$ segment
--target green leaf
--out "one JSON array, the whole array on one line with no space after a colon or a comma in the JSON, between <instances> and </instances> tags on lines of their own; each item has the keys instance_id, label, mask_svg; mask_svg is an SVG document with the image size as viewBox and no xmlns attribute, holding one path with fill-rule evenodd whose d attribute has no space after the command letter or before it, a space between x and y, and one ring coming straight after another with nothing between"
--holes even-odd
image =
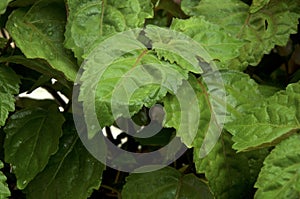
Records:
<instances>
[{"instance_id":1,"label":"green leaf","mask_svg":"<svg viewBox=\"0 0 300 199\"><path fill-rule=\"evenodd\" d=\"M9 197L11 195L10 192L10 191L6 182L7 179L5 175L1 172L0 173L0 199L4 199ZM3 164L1 160L0 162L0 169L2 169L4 165Z\"/></svg>"},{"instance_id":2,"label":"green leaf","mask_svg":"<svg viewBox=\"0 0 300 199\"><path fill-rule=\"evenodd\" d=\"M234 37L240 31L246 19L248 14L249 6L241 1L237 0L218 0L214 1L204 0L183 0L181 5L184 12L185 12L189 15L194 16L205 16L206 20L216 24L224 28L224 31L231 33Z\"/></svg>"},{"instance_id":3,"label":"green leaf","mask_svg":"<svg viewBox=\"0 0 300 199\"><path fill-rule=\"evenodd\" d=\"M10 6L11 7L16 8L23 7L27 7L32 5L38 1L40 0L25 0L27 1L21 0L15 0L9 4Z\"/></svg>"},{"instance_id":4,"label":"green leaf","mask_svg":"<svg viewBox=\"0 0 300 199\"><path fill-rule=\"evenodd\" d=\"M196 96L195 96L186 89L186 85L182 85L176 95L184 96L180 105L176 96L168 96L163 100L166 113L165 126L168 127L173 127L177 130L176 135L180 137L187 146L201 146L205 135L212 139L215 136L219 136L221 128L225 121L222 115L226 113L226 122L237 120L244 114L251 110L260 101L264 99L258 89L258 84L253 81L249 76L243 73L235 71L220 71L219 76L215 73L206 73L202 78L197 80L192 76L190 76L188 84L190 84L194 90ZM195 138L194 131L198 132ZM198 110L194 108L198 106ZM215 142L211 142L212 146ZM205 149L211 149L209 147ZM191 142L195 139L193 143Z\"/></svg>"},{"instance_id":5,"label":"green leaf","mask_svg":"<svg viewBox=\"0 0 300 199\"><path fill-rule=\"evenodd\" d=\"M155 10L163 10L170 14L175 18L186 18L189 16L186 16L182 10L181 11L180 4L178 2L166 0L158 0L155 6ZM156 23L155 25L157 25Z\"/></svg>"},{"instance_id":6,"label":"green leaf","mask_svg":"<svg viewBox=\"0 0 300 199\"><path fill-rule=\"evenodd\" d=\"M174 136L172 135L175 135L174 129L163 128L162 130L153 136L148 138L137 138L136 136L135 140L139 142L141 145L154 146L163 146L167 145ZM153 130L152 128L151 130Z\"/></svg>"},{"instance_id":7,"label":"green leaf","mask_svg":"<svg viewBox=\"0 0 300 199\"><path fill-rule=\"evenodd\" d=\"M105 167L105 166L89 154L79 138L72 120L69 120L64 124L63 129L64 133L60 140L59 149L56 154L51 157L45 169L36 176L28 185L25 190L26 194L28 198L43 198L47 199L58 198L67 198L78 199L87 198L92 193L93 189L98 189L101 183L102 173Z\"/></svg>"},{"instance_id":8,"label":"green leaf","mask_svg":"<svg viewBox=\"0 0 300 199\"><path fill-rule=\"evenodd\" d=\"M6 48L4 47L7 45L8 39L0 37L0 49Z\"/></svg>"},{"instance_id":9,"label":"green leaf","mask_svg":"<svg viewBox=\"0 0 300 199\"><path fill-rule=\"evenodd\" d=\"M186 198L193 199L204 198L206 199L213 198L206 184L198 178L192 174L183 175L178 171L170 167L166 167L166 168L152 172L140 174L132 174L125 180L127 181L122 191L122 197L125 199L141 199L139 198L152 199L163 198L170 199L176 198L181 199Z\"/></svg>"},{"instance_id":10,"label":"green leaf","mask_svg":"<svg viewBox=\"0 0 300 199\"><path fill-rule=\"evenodd\" d=\"M4 13L5 13L6 9L8 5L12 0L2 0L0 3L0 15Z\"/></svg>"},{"instance_id":11,"label":"green leaf","mask_svg":"<svg viewBox=\"0 0 300 199\"><path fill-rule=\"evenodd\" d=\"M65 80L64 75L62 72L52 69L48 62L42 59L29 59L23 56L17 55L14 56L4 57L0 57L0 63L6 63L6 62L10 63L19 64L24 66L33 70L35 70L50 77L52 77L56 79L60 82L64 84L64 85L68 85L67 80Z\"/></svg>"},{"instance_id":12,"label":"green leaf","mask_svg":"<svg viewBox=\"0 0 300 199\"><path fill-rule=\"evenodd\" d=\"M23 109L28 108L32 108L39 107L47 109L49 106L53 105L53 100L51 99L42 99L44 100L30 98L28 97L18 97L18 99L16 101L16 107Z\"/></svg>"},{"instance_id":13,"label":"green leaf","mask_svg":"<svg viewBox=\"0 0 300 199\"><path fill-rule=\"evenodd\" d=\"M273 96L269 98L263 103L258 103L257 106L253 107L252 110L231 122L226 125L226 129L230 131L233 135L233 141L236 143L232 146L239 151L246 150L268 146L272 146L291 134L293 134L296 130L300 128L300 109L299 105L300 101L300 82L291 84L286 88L286 91L282 91L278 92Z\"/></svg>"},{"instance_id":14,"label":"green leaf","mask_svg":"<svg viewBox=\"0 0 300 199\"><path fill-rule=\"evenodd\" d=\"M154 26L148 25L145 31L146 36L150 39L152 48L160 59L168 60L171 63L177 63L181 67L194 73L199 74L203 72L199 65L199 61L197 57L201 57L205 61L209 63L212 59L205 49L199 44L186 35L183 34L176 31L172 31L168 29L160 28Z\"/></svg>"},{"instance_id":15,"label":"green leaf","mask_svg":"<svg viewBox=\"0 0 300 199\"><path fill-rule=\"evenodd\" d=\"M182 79L188 78L186 72L176 65L172 65L166 62L162 62L150 52L144 55L142 54L146 51L141 51L136 54L129 55L116 61L107 68L99 82L96 93L96 102L100 106L96 106L96 110L100 118L100 123L104 126L110 126L116 118L114 119L110 109L112 101L117 106L126 106L126 99L129 99L128 106L129 106L130 116L124 115L125 117L129 117L138 112L143 106L150 107L156 103L160 99L164 97L168 91L162 84L169 86L170 92L175 93L180 85ZM123 92L125 93L117 93L118 97L113 98L113 92ZM104 115L103 110L106 110L111 113L108 115ZM128 96L133 89L137 89L132 94L132 96ZM155 66L153 67L149 64L154 64L159 65L159 68ZM154 84L151 85L145 85L145 82ZM115 113L121 115L126 113ZM142 64L139 66L134 66L138 64ZM178 75L182 75L179 78Z\"/></svg>"},{"instance_id":16,"label":"green leaf","mask_svg":"<svg viewBox=\"0 0 300 199\"><path fill-rule=\"evenodd\" d=\"M230 60L235 58L239 56L239 50L245 43L241 41L227 33L219 26L205 20L203 16L199 17L192 17L188 19L184 20L180 19L174 19L172 22L171 29L181 32L187 35L197 42L199 42L214 60L218 60L218 66L227 68Z\"/></svg>"},{"instance_id":17,"label":"green leaf","mask_svg":"<svg viewBox=\"0 0 300 199\"><path fill-rule=\"evenodd\" d=\"M143 27L144 21L147 18L151 18L153 15L152 5L150 0L129 0L125 1L119 0L92 0L88 1L74 0L67 0L68 10L68 21L65 34L66 39L65 42L65 46L73 51L80 62L82 61L82 55L85 54L87 49L91 48L96 40L102 40L118 32L121 32L133 28Z\"/></svg>"},{"instance_id":18,"label":"green leaf","mask_svg":"<svg viewBox=\"0 0 300 199\"><path fill-rule=\"evenodd\" d=\"M24 8L20 8L14 11L10 16L6 26L9 32L19 48L20 48L27 58L38 58L45 59L50 64L53 69L63 72L67 79L74 81L75 79L78 67L70 51L66 50L63 45L64 37L64 31L66 19L65 8L63 2L59 0L47 1L39 1L28 10Z\"/></svg>"},{"instance_id":19,"label":"green leaf","mask_svg":"<svg viewBox=\"0 0 300 199\"><path fill-rule=\"evenodd\" d=\"M3 126L8 116L8 113L15 110L15 101L14 94L18 94L19 92L19 86L20 80L13 70L6 66L0 65L0 126Z\"/></svg>"},{"instance_id":20,"label":"green leaf","mask_svg":"<svg viewBox=\"0 0 300 199\"><path fill-rule=\"evenodd\" d=\"M84 104L86 117L90 117L92 109L90 92L94 89L89 84L93 84L97 83L95 104L96 102L96 110L99 120L101 126L110 126L118 117L122 116L126 118L130 118L134 114L138 112L143 106L150 107L165 96L169 90L169 92L176 93L178 88L181 84L183 79L187 79L187 72L176 65L161 61L152 52L145 49L125 54L127 55L117 59L106 68L105 64L99 64L97 59L94 60L90 59L86 66L87 70L83 73L81 80L83 83L79 99ZM95 74L102 74L99 83L95 82ZM89 129L89 134L93 136L93 129ZM127 106L129 110L129 116L126 110Z\"/></svg>"},{"instance_id":21,"label":"green leaf","mask_svg":"<svg viewBox=\"0 0 300 199\"><path fill-rule=\"evenodd\" d=\"M176 129L176 136L180 137L183 143L189 147L193 146L194 139L198 139L199 135L196 136L197 132L200 131L201 135L205 135L209 131L208 126L211 120L211 111L208 107L209 107L208 95L205 95L205 86L193 76L191 75L188 82L184 82L178 91L176 96L175 95L169 95L163 100L164 104L164 108L166 113L166 117L164 127L172 127ZM187 84L190 84L193 88L195 93L190 92L187 88ZM178 96L182 96L179 103L179 99L177 99L177 95ZM204 136L201 136L202 139Z\"/></svg>"},{"instance_id":22,"label":"green leaf","mask_svg":"<svg viewBox=\"0 0 300 199\"><path fill-rule=\"evenodd\" d=\"M226 98L221 99L217 98L214 100L223 101L226 105L227 114L226 121L228 123L237 120L244 114L246 114L251 111L253 107L258 106L263 102L265 98L262 94L259 89L259 85L248 75L241 72L233 71L221 71L222 82L226 91ZM225 129L227 126L225 123Z\"/></svg>"},{"instance_id":23,"label":"green leaf","mask_svg":"<svg viewBox=\"0 0 300 199\"><path fill-rule=\"evenodd\" d=\"M296 112L290 110L297 110L297 96L286 99L286 96L281 92L269 99L265 99L264 95L260 93L266 89L262 90L259 86L245 74L230 72L223 73L222 74L225 87L228 94L226 98L228 115L227 120L228 123L224 127L234 135L234 141L239 142L233 146L238 148L235 149L242 150L240 145L244 145L243 149L253 146L257 147L262 144L271 145L273 141L286 133L289 133L288 126L290 125L284 123L290 120L296 124L295 115ZM297 88L295 85L292 89L288 89L291 95L296 95L300 91L290 91ZM279 105L275 105L279 102L284 102L285 100L290 102L289 104L283 103ZM291 118L289 119L283 119L285 118Z\"/></svg>"},{"instance_id":24,"label":"green leaf","mask_svg":"<svg viewBox=\"0 0 300 199\"><path fill-rule=\"evenodd\" d=\"M252 190L253 188L255 183L260 172L262 167L263 167L263 163L265 159L269 154L270 153L270 149L268 148L262 148L264 149L260 149L247 152L243 152L244 156L248 159L249 170L250 174L249 184L250 183Z\"/></svg>"},{"instance_id":25,"label":"green leaf","mask_svg":"<svg viewBox=\"0 0 300 199\"><path fill-rule=\"evenodd\" d=\"M276 92L280 91L280 88L267 85L257 85L259 86L258 88L261 94L266 97L270 97L274 95Z\"/></svg>"},{"instance_id":26,"label":"green leaf","mask_svg":"<svg viewBox=\"0 0 300 199\"><path fill-rule=\"evenodd\" d=\"M268 157L264 160L264 166L261 171L255 185L258 189L254 197L258 199L269 198L275 198L282 199L287 198L294 199L299 198L300 192L300 154L300 149L299 145L300 139L300 135L298 134L292 136L278 144Z\"/></svg>"},{"instance_id":27,"label":"green leaf","mask_svg":"<svg viewBox=\"0 0 300 199\"><path fill-rule=\"evenodd\" d=\"M224 28L224 31L244 41L245 45L240 50L240 56L237 58L232 60L231 65L232 69L244 70L249 65L257 65L263 56L263 54L268 54L275 45L285 46L287 42L290 34L293 34L297 32L297 27L299 15L299 10L295 9L299 7L299 2L291 0L286 1L274 0L272 1L260 10L254 13L250 13L248 5L239 0L218 0L214 1L206 0L186 0L182 2L183 10L188 14L194 16L205 16L207 20Z\"/></svg>"},{"instance_id":28,"label":"green leaf","mask_svg":"<svg viewBox=\"0 0 300 199\"><path fill-rule=\"evenodd\" d=\"M253 0L251 5L250 8L250 13L254 13L258 11L268 4L270 1L271 0Z\"/></svg>"},{"instance_id":29,"label":"green leaf","mask_svg":"<svg viewBox=\"0 0 300 199\"><path fill-rule=\"evenodd\" d=\"M62 132L61 127L65 119L55 106L51 106L47 109L37 108L31 108L19 111L12 115L8 123L5 127L6 137L4 145L5 153L5 161L13 165L13 171L16 175L17 179L17 185L19 189L24 189L27 185L38 173L44 169L51 155L55 153L58 149L58 142Z\"/></svg>"},{"instance_id":30,"label":"green leaf","mask_svg":"<svg viewBox=\"0 0 300 199\"><path fill-rule=\"evenodd\" d=\"M194 159L197 171L200 173L204 173L209 182L209 185L212 191L216 198L246 198L248 195L247 190L251 189L250 178L250 172L248 164L248 160L246 156L241 153L237 154L231 147L233 143L231 140L231 136L227 132L223 132L219 140L216 144L212 150L207 156L202 159L198 157L200 157L199 151L199 147L195 147L194 154Z\"/></svg>"}]
</instances>

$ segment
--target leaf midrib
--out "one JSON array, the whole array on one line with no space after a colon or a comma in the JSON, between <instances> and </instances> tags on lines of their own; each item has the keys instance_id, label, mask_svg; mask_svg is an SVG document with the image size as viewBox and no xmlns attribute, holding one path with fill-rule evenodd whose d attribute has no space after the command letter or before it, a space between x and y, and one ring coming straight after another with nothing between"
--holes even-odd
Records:
<instances>
[{"instance_id":1,"label":"leaf midrib","mask_svg":"<svg viewBox=\"0 0 300 199\"><path fill-rule=\"evenodd\" d=\"M49 181L45 187L44 192L43 190L43 195L48 189L48 188L52 183L59 172L60 168L62 167L63 163L68 155L71 153L74 147L77 142L77 140L80 138L77 136L72 143L69 148L66 152L63 157L59 163L57 168L54 173L52 177Z\"/></svg>"}]
</instances>

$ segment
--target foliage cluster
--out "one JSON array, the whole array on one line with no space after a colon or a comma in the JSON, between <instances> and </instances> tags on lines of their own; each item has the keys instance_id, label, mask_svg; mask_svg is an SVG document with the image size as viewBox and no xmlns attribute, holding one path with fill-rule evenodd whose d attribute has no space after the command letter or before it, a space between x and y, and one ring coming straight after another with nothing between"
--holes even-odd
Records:
<instances>
[{"instance_id":1,"label":"foliage cluster","mask_svg":"<svg viewBox=\"0 0 300 199\"><path fill-rule=\"evenodd\" d=\"M0 0L0 24L1 28L0 49L0 169L0 198L104 198L199 198L299 198L300 194L300 52L300 39L298 23L300 16L300 0L184 0L180 1L162 0ZM129 151L138 152L152 151L163 146L176 135L190 148L184 155L168 167L151 173L131 174L107 168L88 153L78 137L72 115L72 100L73 85L79 68L94 46L115 34L135 28L144 28L144 37L152 46L144 45L144 49L122 56L110 65L99 82L96 92L96 111L101 117L100 124L106 127L107 136L116 144ZM180 110L175 95L183 91L181 81L175 82L172 76L164 75L164 82L174 83L171 91L156 85L141 88L129 103L132 119L143 126L149 123L148 109L156 103L163 104L166 114L161 132L149 139L138 139L122 133L115 139L108 128L116 122L110 111L111 90L124 75L128 74L136 62L145 64L156 63L162 66L161 72L167 74L170 68L179 72L182 80L186 79L196 92L198 103L190 109L199 109L201 116L196 138L190 144L189 137L193 120L184 120L191 110ZM204 47L211 57L190 58L201 66L195 67L172 52L160 50L159 45L167 45L168 38L159 38L150 29L155 26L169 28L187 35ZM204 137L219 126L216 114L211 108L211 102L227 107L226 121L218 142L207 156L201 159L199 153ZM226 92L226 100L214 98L203 79L204 75L213 75L204 69L207 64L214 64L219 69ZM38 100L17 96L21 93L31 92L40 87L44 88L53 95L54 100ZM174 45L169 47L183 51L185 47L176 41L172 41ZM88 101L89 95L81 95L79 100ZM68 98L69 102L62 100L61 93ZM122 138L127 138L126 143L121 143ZM91 77L82 75L83 79Z\"/></svg>"}]
</instances>

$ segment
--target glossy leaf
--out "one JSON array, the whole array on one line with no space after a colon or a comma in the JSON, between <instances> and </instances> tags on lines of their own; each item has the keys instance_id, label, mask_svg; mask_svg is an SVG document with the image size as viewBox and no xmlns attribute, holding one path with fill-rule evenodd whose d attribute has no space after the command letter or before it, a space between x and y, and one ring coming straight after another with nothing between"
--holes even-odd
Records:
<instances>
[{"instance_id":1,"label":"glossy leaf","mask_svg":"<svg viewBox=\"0 0 300 199\"><path fill-rule=\"evenodd\" d=\"M152 172L140 174L132 174L125 180L127 181L122 191L122 197L125 199L138 199L142 198L149 199L165 198L170 199L176 198L181 199L186 198L193 199L204 198L208 199L213 197L210 191L205 183L192 174L183 175L178 171L170 167L166 167L166 168Z\"/></svg>"},{"instance_id":2,"label":"glossy leaf","mask_svg":"<svg viewBox=\"0 0 300 199\"><path fill-rule=\"evenodd\" d=\"M213 59L214 60L218 60L217 63L219 67L230 67L230 65L228 66L229 61L239 56L239 50L245 43L227 33L219 26L205 20L203 16L200 17L192 17L188 19L184 20L180 19L174 19L172 22L171 29L181 32L192 38L194 40L200 43Z\"/></svg>"},{"instance_id":3,"label":"glossy leaf","mask_svg":"<svg viewBox=\"0 0 300 199\"><path fill-rule=\"evenodd\" d=\"M268 54L275 45L279 45L283 46L287 43L290 34L293 34L297 32L297 24L300 13L297 9L299 6L299 2L291 0L285 1L276 0L272 1L260 10L254 13L249 13L249 6L241 1L237 0L218 0L214 1L206 0L199 0L195 1L189 0L182 1L183 10L188 14L193 16L197 16L201 15L211 22L221 26L227 33L244 41L245 43L244 47L240 49L240 56L233 60L232 60L230 68L235 69L244 70L249 65L257 65L264 54Z\"/></svg>"},{"instance_id":4,"label":"glossy leaf","mask_svg":"<svg viewBox=\"0 0 300 199\"><path fill-rule=\"evenodd\" d=\"M27 185L38 173L44 169L51 155L55 153L58 149L58 142L62 132L61 127L64 121L64 118L55 106L51 105L48 109L36 108L30 108L22 110L13 114L5 128L6 137L4 145L5 151L5 161L13 165L13 171L16 175L17 179L17 185L19 189L24 189Z\"/></svg>"},{"instance_id":5,"label":"glossy leaf","mask_svg":"<svg viewBox=\"0 0 300 199\"><path fill-rule=\"evenodd\" d=\"M150 0L130 0L126 1L116 0L92 0L88 1L74 0L67 0L68 10L68 21L65 34L66 39L65 42L65 46L73 51L80 62L82 61L82 55L85 54L87 48L91 48L96 40L101 40L114 34L120 32L133 28L143 27L144 19L153 17L152 5Z\"/></svg>"},{"instance_id":6,"label":"glossy leaf","mask_svg":"<svg viewBox=\"0 0 300 199\"><path fill-rule=\"evenodd\" d=\"M239 151L244 150L274 145L300 128L300 112L298 104L300 103L300 82L291 84L286 88L286 91L281 91L277 93L273 96L267 99L266 102L253 108L251 111L241 117L226 125L226 128L234 135L233 138L235 144L232 146Z\"/></svg>"},{"instance_id":7,"label":"glossy leaf","mask_svg":"<svg viewBox=\"0 0 300 199\"><path fill-rule=\"evenodd\" d=\"M8 198L11 194L10 195L10 191L6 182L7 179L5 175L1 172L0 173L0 199ZM0 162L0 169L2 169L4 165L3 164L1 160Z\"/></svg>"},{"instance_id":8,"label":"glossy leaf","mask_svg":"<svg viewBox=\"0 0 300 199\"><path fill-rule=\"evenodd\" d=\"M19 86L20 80L13 70L4 65L0 65L0 116L0 126L4 125L9 113L10 112L15 110L15 101L14 94L18 94L19 92Z\"/></svg>"},{"instance_id":9,"label":"glossy leaf","mask_svg":"<svg viewBox=\"0 0 300 199\"><path fill-rule=\"evenodd\" d=\"M48 1L39 1L29 9L21 8L16 10L11 14L6 26L10 34L15 41L18 47L20 48L27 58L36 58L45 59L50 64L53 69L63 72L66 78L74 81L76 76L78 66L73 58L72 53L64 48L63 44L64 38L64 31L66 19L65 8L63 2L58 0Z\"/></svg>"},{"instance_id":10,"label":"glossy leaf","mask_svg":"<svg viewBox=\"0 0 300 199\"><path fill-rule=\"evenodd\" d=\"M29 59L23 56L16 55L14 56L4 57L0 57L0 62L3 63L10 63L19 64L24 66L33 70L35 70L50 77L56 78L56 79L65 85L68 85L63 73L52 68L51 67L48 62L42 59Z\"/></svg>"},{"instance_id":11,"label":"glossy leaf","mask_svg":"<svg viewBox=\"0 0 300 199\"><path fill-rule=\"evenodd\" d=\"M8 5L12 0L2 0L0 3L0 15L4 13L5 13L6 9Z\"/></svg>"},{"instance_id":12,"label":"glossy leaf","mask_svg":"<svg viewBox=\"0 0 300 199\"><path fill-rule=\"evenodd\" d=\"M300 149L299 145L300 139L300 134L295 134L297 135L292 136L278 144L268 157L264 160L264 165L260 173L255 186L258 189L255 195L255 199L270 198L299 198L300 192L300 173L299 169L300 163Z\"/></svg>"},{"instance_id":13,"label":"glossy leaf","mask_svg":"<svg viewBox=\"0 0 300 199\"><path fill-rule=\"evenodd\" d=\"M26 194L28 198L43 198L47 199L58 198L66 198L79 199L86 198L91 195L93 189L98 189L101 183L102 175L105 166L89 154L79 138L72 120L69 120L64 124L63 129L64 133L60 140L59 149L56 154L51 157L45 169L36 176L28 185L25 190Z\"/></svg>"}]
</instances>

